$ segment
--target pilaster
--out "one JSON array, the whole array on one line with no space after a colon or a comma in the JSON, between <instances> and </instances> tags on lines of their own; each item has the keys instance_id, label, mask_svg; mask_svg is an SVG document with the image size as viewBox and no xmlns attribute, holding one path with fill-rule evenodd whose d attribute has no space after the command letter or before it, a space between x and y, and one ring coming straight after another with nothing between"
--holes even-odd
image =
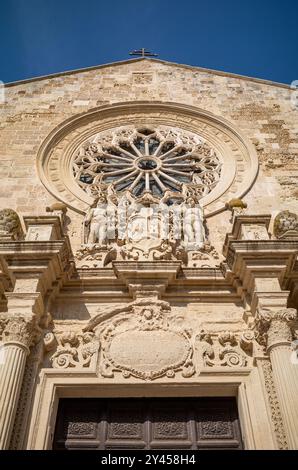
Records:
<instances>
[{"instance_id":1,"label":"pilaster","mask_svg":"<svg viewBox=\"0 0 298 470\"><path fill-rule=\"evenodd\" d=\"M288 444L290 449L298 449L298 399L297 395L298 385L298 366L291 361L291 342L293 338L292 328L294 322L297 318L297 313L295 309L289 308L285 308L280 310L270 310L268 309L259 311L257 317L257 329L259 334L264 337L264 342L271 361L273 378L280 405L287 437Z\"/></svg>"},{"instance_id":2,"label":"pilaster","mask_svg":"<svg viewBox=\"0 0 298 470\"><path fill-rule=\"evenodd\" d=\"M59 216L40 216L37 221L33 218L35 233L41 236L33 241L31 236L16 236L15 233L0 237L0 259L9 282L4 283L4 294L6 302L6 308L0 317L1 362L0 367L0 388L1 392L0 405L0 449L8 449L9 446L22 384L27 357L32 346L38 343L42 335L42 329L48 325L49 317L47 309L48 301L55 286L62 284L68 272L71 255L69 241L63 234L62 226ZM26 225L28 229L32 222L30 218Z\"/></svg>"}]
</instances>

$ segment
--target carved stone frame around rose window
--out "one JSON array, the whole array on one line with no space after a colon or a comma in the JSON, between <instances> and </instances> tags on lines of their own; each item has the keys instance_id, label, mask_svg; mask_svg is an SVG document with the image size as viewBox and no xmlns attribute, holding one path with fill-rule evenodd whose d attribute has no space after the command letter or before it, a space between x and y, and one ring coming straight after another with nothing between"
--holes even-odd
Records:
<instances>
[{"instance_id":1,"label":"carved stone frame around rose window","mask_svg":"<svg viewBox=\"0 0 298 470\"><path fill-rule=\"evenodd\" d=\"M41 145L37 157L37 168L40 179L48 191L55 197L77 212L84 215L94 200L77 183L72 174L72 162L74 154L81 144L92 136L103 131L130 124L147 125L162 125L178 127L182 130L189 131L198 135L204 139L220 154L223 163L221 176L217 185L212 191L202 198L200 202L204 209L205 216L208 217L225 209L226 202L233 198L240 198L249 191L258 173L258 160L255 148L246 136L241 133L228 121L223 118L196 107L175 103L131 102L115 104L94 109L76 116L63 122L52 131Z\"/></svg>"}]
</instances>

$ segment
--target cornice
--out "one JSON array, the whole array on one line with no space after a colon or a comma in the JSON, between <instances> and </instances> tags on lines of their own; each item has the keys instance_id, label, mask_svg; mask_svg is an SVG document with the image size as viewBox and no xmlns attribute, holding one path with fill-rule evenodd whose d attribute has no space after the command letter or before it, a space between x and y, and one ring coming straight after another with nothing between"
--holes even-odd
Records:
<instances>
[{"instance_id":1,"label":"cornice","mask_svg":"<svg viewBox=\"0 0 298 470\"><path fill-rule=\"evenodd\" d=\"M136 58L121 61L117 61L109 63L76 69L30 78L6 83L4 87L11 87L46 80L53 79L65 76L74 75L91 71L114 67L147 61L172 67L181 68L188 70L198 71L205 73L209 73L214 75L233 78L257 83L272 86L279 87L291 90L291 85L260 78L247 76L230 72L223 71L191 65L181 64L175 62L151 58Z\"/></svg>"}]
</instances>

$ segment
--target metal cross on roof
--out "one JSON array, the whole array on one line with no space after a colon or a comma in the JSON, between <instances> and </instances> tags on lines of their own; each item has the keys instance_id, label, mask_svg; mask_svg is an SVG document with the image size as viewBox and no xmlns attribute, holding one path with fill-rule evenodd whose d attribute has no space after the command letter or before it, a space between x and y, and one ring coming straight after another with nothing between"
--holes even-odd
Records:
<instances>
[{"instance_id":1,"label":"metal cross on roof","mask_svg":"<svg viewBox=\"0 0 298 470\"><path fill-rule=\"evenodd\" d=\"M128 54L131 55L145 57L156 57L159 55L157 54L151 53L151 51L144 49L146 48L142 48L138 50L134 50Z\"/></svg>"}]
</instances>

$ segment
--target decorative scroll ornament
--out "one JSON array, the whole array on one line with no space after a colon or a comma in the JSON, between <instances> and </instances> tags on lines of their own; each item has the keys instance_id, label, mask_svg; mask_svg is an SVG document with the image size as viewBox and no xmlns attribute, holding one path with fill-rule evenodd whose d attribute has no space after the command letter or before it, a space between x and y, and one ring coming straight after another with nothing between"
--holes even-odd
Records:
<instances>
[{"instance_id":1,"label":"decorative scroll ornament","mask_svg":"<svg viewBox=\"0 0 298 470\"><path fill-rule=\"evenodd\" d=\"M146 301L145 299L132 303L128 312L117 314L115 319L106 323L102 328L101 336L102 354L100 368L101 376L109 378L114 377L115 372L119 372L126 378L133 376L140 379L150 381L163 376L173 378L179 371L183 377L190 377L196 372L192 360L193 351L191 343L191 332L183 329L174 323L168 320L167 312L170 308L166 302L158 301Z\"/></svg>"},{"instance_id":2,"label":"decorative scroll ornament","mask_svg":"<svg viewBox=\"0 0 298 470\"><path fill-rule=\"evenodd\" d=\"M252 343L255 336L248 331L243 333L239 342L234 333L228 331L220 333L219 335L211 334L203 330L202 330L197 337L197 346L199 350L199 353L203 361L203 365L209 367L244 367L248 365L252 350Z\"/></svg>"},{"instance_id":3,"label":"decorative scroll ornament","mask_svg":"<svg viewBox=\"0 0 298 470\"><path fill-rule=\"evenodd\" d=\"M11 240L15 241L23 237L23 232L18 214L14 210L10 209L4 209L0 211L0 240L7 240L7 241Z\"/></svg>"},{"instance_id":4,"label":"decorative scroll ornament","mask_svg":"<svg viewBox=\"0 0 298 470\"><path fill-rule=\"evenodd\" d=\"M60 335L59 334L55 335L58 345L57 350L52 355L50 359L54 368L77 368L88 367L90 366L92 357L99 351L100 347L99 341L92 332L80 333L76 333L71 331L69 332L65 332ZM49 333L44 337L45 349L52 348L54 341L54 337L53 333Z\"/></svg>"},{"instance_id":5,"label":"decorative scroll ornament","mask_svg":"<svg viewBox=\"0 0 298 470\"><path fill-rule=\"evenodd\" d=\"M41 332L41 328L38 327L37 322L35 317L27 317L19 315L8 316L10 317L4 316L0 317L0 327L1 339L3 343L20 343L28 349L40 339Z\"/></svg>"},{"instance_id":6,"label":"decorative scroll ornament","mask_svg":"<svg viewBox=\"0 0 298 470\"><path fill-rule=\"evenodd\" d=\"M94 188L102 189L111 183L117 192L128 190L135 198L150 192L154 196L160 198L168 190L181 192L183 183L194 185L197 197L202 197L209 193L218 183L221 171L221 164L219 156L202 138L193 133L176 128L161 125L156 127L136 127L131 125L117 128L97 134L83 144L74 156L73 161L73 174L80 187L91 195Z\"/></svg>"},{"instance_id":7,"label":"decorative scroll ornament","mask_svg":"<svg viewBox=\"0 0 298 470\"><path fill-rule=\"evenodd\" d=\"M238 342L234 334L230 332L224 332L219 335L218 340L222 347L219 353L219 358L221 361L219 365L223 366L236 367L243 367L247 365L247 357L243 354L238 346Z\"/></svg>"},{"instance_id":8,"label":"decorative scroll ornament","mask_svg":"<svg viewBox=\"0 0 298 470\"><path fill-rule=\"evenodd\" d=\"M277 238L298 238L298 215L287 210L279 213L276 217L274 221L274 236Z\"/></svg>"}]
</instances>

